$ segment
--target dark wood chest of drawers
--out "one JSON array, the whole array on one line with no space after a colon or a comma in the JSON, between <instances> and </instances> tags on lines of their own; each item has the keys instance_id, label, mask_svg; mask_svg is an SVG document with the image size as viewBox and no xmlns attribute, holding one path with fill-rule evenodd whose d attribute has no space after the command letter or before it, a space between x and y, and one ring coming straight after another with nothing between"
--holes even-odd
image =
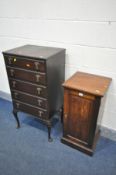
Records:
<instances>
[{"instance_id":1,"label":"dark wood chest of drawers","mask_svg":"<svg viewBox=\"0 0 116 175\"><path fill-rule=\"evenodd\" d=\"M64 105L63 126L63 136L61 140L62 142L66 144L82 151L90 155L92 155L94 151L97 139L99 135L100 131L100 129L98 121L100 121L101 117L101 115L99 111L101 102L101 99L105 94L110 83L111 79L106 77L89 74L81 72L77 72L68 80L63 84L64 88Z\"/></svg>"},{"instance_id":2,"label":"dark wood chest of drawers","mask_svg":"<svg viewBox=\"0 0 116 175\"><path fill-rule=\"evenodd\" d=\"M49 47L38 46L30 45L25 45L20 47L16 48L3 52L6 67L10 88L12 97L13 105L13 113L16 119L17 123L17 127L21 127L20 126L19 120L17 114L18 111L22 111L31 114L42 122L48 126L48 137L50 141L51 139L50 133L52 124L52 118L54 114L62 108L63 102L63 90L62 86L61 86L64 80L65 70L65 49Z\"/></svg>"}]
</instances>

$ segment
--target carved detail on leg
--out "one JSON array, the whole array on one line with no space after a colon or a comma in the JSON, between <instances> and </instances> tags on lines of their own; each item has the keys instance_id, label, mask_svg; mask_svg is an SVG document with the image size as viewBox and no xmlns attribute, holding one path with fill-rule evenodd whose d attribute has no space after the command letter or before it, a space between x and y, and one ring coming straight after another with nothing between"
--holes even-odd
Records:
<instances>
[{"instance_id":1,"label":"carved detail on leg","mask_svg":"<svg viewBox=\"0 0 116 175\"><path fill-rule=\"evenodd\" d=\"M13 110L13 114L16 120L17 125L16 128L20 128L20 124L17 113L18 111L14 109Z\"/></svg>"},{"instance_id":2,"label":"carved detail on leg","mask_svg":"<svg viewBox=\"0 0 116 175\"><path fill-rule=\"evenodd\" d=\"M51 126L48 126L48 141L51 142L54 140L51 138Z\"/></svg>"}]
</instances>

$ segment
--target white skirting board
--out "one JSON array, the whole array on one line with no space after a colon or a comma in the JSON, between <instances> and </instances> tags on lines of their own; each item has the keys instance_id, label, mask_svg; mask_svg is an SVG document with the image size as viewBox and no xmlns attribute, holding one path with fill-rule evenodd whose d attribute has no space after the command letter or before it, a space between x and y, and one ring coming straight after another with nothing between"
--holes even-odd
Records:
<instances>
[{"instance_id":1,"label":"white skirting board","mask_svg":"<svg viewBox=\"0 0 116 175\"><path fill-rule=\"evenodd\" d=\"M12 101L11 96L11 95L2 91L0 91L0 98L10 101Z\"/></svg>"}]
</instances>

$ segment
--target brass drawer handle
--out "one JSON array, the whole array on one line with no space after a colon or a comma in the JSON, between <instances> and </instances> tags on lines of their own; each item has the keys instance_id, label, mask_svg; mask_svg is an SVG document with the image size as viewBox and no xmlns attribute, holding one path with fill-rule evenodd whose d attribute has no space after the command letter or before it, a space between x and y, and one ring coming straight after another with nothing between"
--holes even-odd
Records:
<instances>
[{"instance_id":1,"label":"brass drawer handle","mask_svg":"<svg viewBox=\"0 0 116 175\"><path fill-rule=\"evenodd\" d=\"M42 89L41 88L37 88L38 95L40 95Z\"/></svg>"},{"instance_id":2,"label":"brass drawer handle","mask_svg":"<svg viewBox=\"0 0 116 175\"><path fill-rule=\"evenodd\" d=\"M16 62L17 61L16 57L12 58L14 57L8 57L8 63L11 64L13 63L11 62Z\"/></svg>"},{"instance_id":3,"label":"brass drawer handle","mask_svg":"<svg viewBox=\"0 0 116 175\"><path fill-rule=\"evenodd\" d=\"M16 107L19 108L20 104L18 103L16 103Z\"/></svg>"},{"instance_id":4,"label":"brass drawer handle","mask_svg":"<svg viewBox=\"0 0 116 175\"><path fill-rule=\"evenodd\" d=\"M12 81L12 87L15 88L16 86L16 81Z\"/></svg>"},{"instance_id":5,"label":"brass drawer handle","mask_svg":"<svg viewBox=\"0 0 116 175\"><path fill-rule=\"evenodd\" d=\"M42 104L41 105L42 101L43 100L38 99L38 105L41 106Z\"/></svg>"},{"instance_id":6,"label":"brass drawer handle","mask_svg":"<svg viewBox=\"0 0 116 175\"><path fill-rule=\"evenodd\" d=\"M10 75L13 76L14 76L14 69L10 69Z\"/></svg>"},{"instance_id":7,"label":"brass drawer handle","mask_svg":"<svg viewBox=\"0 0 116 175\"><path fill-rule=\"evenodd\" d=\"M36 70L40 69L39 68L40 63L38 62L34 62Z\"/></svg>"},{"instance_id":8,"label":"brass drawer handle","mask_svg":"<svg viewBox=\"0 0 116 175\"><path fill-rule=\"evenodd\" d=\"M39 82L40 80L40 78L41 76L37 74L36 76L35 74L36 78L36 82Z\"/></svg>"},{"instance_id":9,"label":"brass drawer handle","mask_svg":"<svg viewBox=\"0 0 116 175\"><path fill-rule=\"evenodd\" d=\"M43 111L38 111L39 115L39 117L42 117Z\"/></svg>"},{"instance_id":10,"label":"brass drawer handle","mask_svg":"<svg viewBox=\"0 0 116 175\"><path fill-rule=\"evenodd\" d=\"M15 98L18 98L18 94L19 93L15 92L14 93Z\"/></svg>"},{"instance_id":11,"label":"brass drawer handle","mask_svg":"<svg viewBox=\"0 0 116 175\"><path fill-rule=\"evenodd\" d=\"M11 64L12 62L12 57L9 57L8 59L8 63Z\"/></svg>"}]
</instances>

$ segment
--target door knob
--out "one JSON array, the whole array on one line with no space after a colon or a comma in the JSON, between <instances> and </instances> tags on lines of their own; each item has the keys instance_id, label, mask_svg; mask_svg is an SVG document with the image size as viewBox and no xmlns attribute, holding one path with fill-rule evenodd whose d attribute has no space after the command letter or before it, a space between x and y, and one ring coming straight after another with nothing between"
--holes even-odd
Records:
<instances>
[{"instance_id":1,"label":"door knob","mask_svg":"<svg viewBox=\"0 0 116 175\"><path fill-rule=\"evenodd\" d=\"M64 117L66 120L68 116L65 112Z\"/></svg>"}]
</instances>

